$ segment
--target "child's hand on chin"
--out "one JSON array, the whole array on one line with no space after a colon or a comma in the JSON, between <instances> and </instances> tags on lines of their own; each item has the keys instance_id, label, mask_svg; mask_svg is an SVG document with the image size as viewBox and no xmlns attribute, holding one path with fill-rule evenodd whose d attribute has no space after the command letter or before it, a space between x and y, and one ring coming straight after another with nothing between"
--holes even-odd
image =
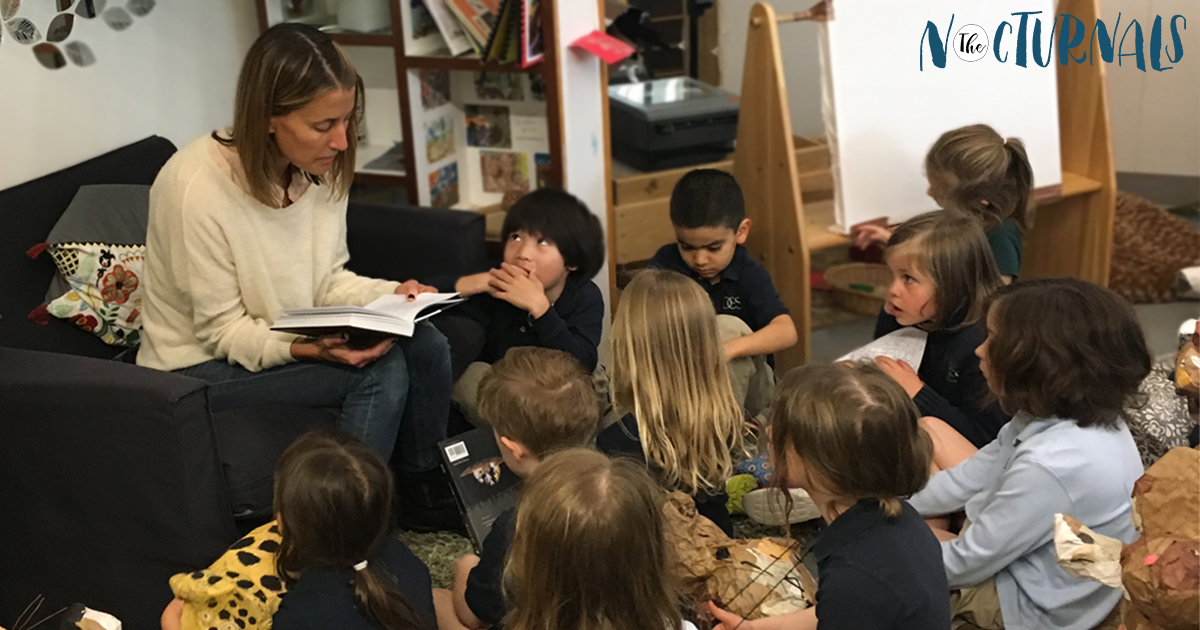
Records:
<instances>
[{"instance_id":1,"label":"child's hand on chin","mask_svg":"<svg viewBox=\"0 0 1200 630\"><path fill-rule=\"evenodd\" d=\"M528 312L535 319L539 318L549 309L550 305L545 293L544 287L538 278L520 267L507 263L503 263L500 269L491 270L489 284L496 297Z\"/></svg>"}]
</instances>

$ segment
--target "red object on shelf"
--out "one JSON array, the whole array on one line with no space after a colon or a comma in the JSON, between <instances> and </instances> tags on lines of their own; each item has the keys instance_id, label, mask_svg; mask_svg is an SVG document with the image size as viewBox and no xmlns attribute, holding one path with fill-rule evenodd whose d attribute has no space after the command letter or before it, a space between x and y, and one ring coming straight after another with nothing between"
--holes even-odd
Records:
<instances>
[{"instance_id":1,"label":"red object on shelf","mask_svg":"<svg viewBox=\"0 0 1200 630\"><path fill-rule=\"evenodd\" d=\"M574 41L570 46L585 49L609 64L614 64L630 56L635 52L632 47L620 40L595 29L589 34Z\"/></svg>"},{"instance_id":2,"label":"red object on shelf","mask_svg":"<svg viewBox=\"0 0 1200 630\"><path fill-rule=\"evenodd\" d=\"M810 273L810 289L814 291L828 291L832 290L831 286L825 281L825 272L822 270L812 270Z\"/></svg>"}]
</instances>

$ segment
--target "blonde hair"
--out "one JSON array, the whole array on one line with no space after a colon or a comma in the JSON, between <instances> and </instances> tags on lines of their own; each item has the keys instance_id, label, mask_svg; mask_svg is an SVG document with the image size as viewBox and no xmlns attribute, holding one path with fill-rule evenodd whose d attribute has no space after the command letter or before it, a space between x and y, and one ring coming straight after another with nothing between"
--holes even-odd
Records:
<instances>
[{"instance_id":1,"label":"blonde hair","mask_svg":"<svg viewBox=\"0 0 1200 630\"><path fill-rule=\"evenodd\" d=\"M927 153L925 164L927 175L932 179L937 197L946 199L950 208L969 213L981 221L986 232L1011 218L1022 231L1029 228L1031 216L1030 206L1033 183L1032 170L1023 141L1015 138L1004 139L991 126L977 123L943 133Z\"/></svg>"},{"instance_id":2,"label":"blonde hair","mask_svg":"<svg viewBox=\"0 0 1200 630\"><path fill-rule=\"evenodd\" d=\"M592 376L574 356L562 351L532 347L517 347L509 350L480 381L478 397L480 413L499 435L515 440L530 450L533 455L540 458L557 449L586 446L596 436L599 423L599 409Z\"/></svg>"},{"instance_id":3,"label":"blonde hair","mask_svg":"<svg viewBox=\"0 0 1200 630\"><path fill-rule=\"evenodd\" d=\"M872 363L850 364L805 365L788 372L778 386L771 412L771 438L775 469L774 480L779 487L788 483L788 450L799 457L809 475L823 489L850 503L865 499L875 499L890 518L898 517L902 511L899 498L910 496L923 488L929 477L933 448L931 439L919 425L919 413L914 403L898 383Z\"/></svg>"},{"instance_id":4,"label":"blonde hair","mask_svg":"<svg viewBox=\"0 0 1200 630\"><path fill-rule=\"evenodd\" d=\"M643 452L648 463L659 470L664 485L690 492L722 490L733 466L733 455L744 455L744 412L734 397L712 302L696 282L678 273L660 270L647 270L639 273L622 293L613 325L613 390L617 405L635 416Z\"/></svg>"},{"instance_id":5,"label":"blonde hair","mask_svg":"<svg viewBox=\"0 0 1200 630\"><path fill-rule=\"evenodd\" d=\"M293 23L282 23L267 30L256 40L247 54L240 73L235 104L234 122L227 139L214 132L213 138L224 145L236 148L252 196L265 205L278 208L282 203L278 165L284 157L270 131L271 118L286 115L303 108L321 95L334 90L355 89L355 112L347 126L347 149L337 155L327 176L334 198L347 198L354 176L358 130L365 105L363 83L350 59L329 35L310 26ZM309 179L315 183L324 183L321 178L308 174Z\"/></svg>"},{"instance_id":6,"label":"blonde hair","mask_svg":"<svg viewBox=\"0 0 1200 630\"><path fill-rule=\"evenodd\" d=\"M594 451L574 448L548 457L528 479L518 506L515 533L505 566L503 589L511 610L502 623L509 630L638 630L681 627L681 617L677 604L679 591L668 569L669 550L665 542L661 508L663 494L641 467L627 460L614 461Z\"/></svg>"},{"instance_id":7,"label":"blonde hair","mask_svg":"<svg viewBox=\"0 0 1200 630\"><path fill-rule=\"evenodd\" d=\"M929 321L920 326L928 330L955 329L970 325L981 320L985 312L985 301L1002 284L993 253L977 220L960 212L947 210L926 213L905 221L892 233L884 257L889 260L906 257L912 260L919 270L928 275L934 284L936 311ZM964 320L951 326L952 321L961 312Z\"/></svg>"}]
</instances>

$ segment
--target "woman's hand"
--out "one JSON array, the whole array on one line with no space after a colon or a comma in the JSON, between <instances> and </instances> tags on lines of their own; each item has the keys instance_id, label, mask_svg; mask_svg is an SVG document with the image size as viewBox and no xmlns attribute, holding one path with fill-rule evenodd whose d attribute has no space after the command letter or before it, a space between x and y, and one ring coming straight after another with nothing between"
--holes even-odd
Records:
<instances>
[{"instance_id":1,"label":"woman's hand","mask_svg":"<svg viewBox=\"0 0 1200 630\"><path fill-rule=\"evenodd\" d=\"M711 599L708 603L709 609L718 625L714 626L713 630L734 630L735 628L739 630L754 630L756 626L755 622L746 620L735 614L724 610L718 607Z\"/></svg>"},{"instance_id":2,"label":"woman's hand","mask_svg":"<svg viewBox=\"0 0 1200 630\"><path fill-rule=\"evenodd\" d=\"M484 293L495 293L490 287L491 275L488 271L480 273L462 277L456 282L455 291L465 298L474 295Z\"/></svg>"},{"instance_id":3,"label":"woman's hand","mask_svg":"<svg viewBox=\"0 0 1200 630\"><path fill-rule=\"evenodd\" d=\"M500 269L494 269L490 271L490 285L494 291L494 296L528 312L535 319L539 318L549 309L550 305L545 293L544 287L537 277L518 266L503 263Z\"/></svg>"},{"instance_id":4,"label":"woman's hand","mask_svg":"<svg viewBox=\"0 0 1200 630\"><path fill-rule=\"evenodd\" d=\"M876 244L885 245L892 236L892 230L882 226L868 224L858 226L854 228L854 238L855 246L859 249L866 249Z\"/></svg>"},{"instance_id":5,"label":"woman's hand","mask_svg":"<svg viewBox=\"0 0 1200 630\"><path fill-rule=\"evenodd\" d=\"M394 346L394 339L388 338L369 348L363 349L354 349L347 346L348 335L344 334L330 335L314 338L300 338L294 341L291 346L292 357L301 360L318 360L347 365L358 368L364 367L383 356Z\"/></svg>"},{"instance_id":6,"label":"woman's hand","mask_svg":"<svg viewBox=\"0 0 1200 630\"><path fill-rule=\"evenodd\" d=\"M898 361L889 357L881 356L875 359L876 364L889 376L901 385L910 397L914 397L925 385L915 370L906 362L902 360Z\"/></svg>"},{"instance_id":7,"label":"woman's hand","mask_svg":"<svg viewBox=\"0 0 1200 630\"><path fill-rule=\"evenodd\" d=\"M422 293L438 293L437 288L430 286L421 284L415 280L410 280L403 283L395 289L394 294L407 296L409 301L415 300L417 296Z\"/></svg>"}]
</instances>

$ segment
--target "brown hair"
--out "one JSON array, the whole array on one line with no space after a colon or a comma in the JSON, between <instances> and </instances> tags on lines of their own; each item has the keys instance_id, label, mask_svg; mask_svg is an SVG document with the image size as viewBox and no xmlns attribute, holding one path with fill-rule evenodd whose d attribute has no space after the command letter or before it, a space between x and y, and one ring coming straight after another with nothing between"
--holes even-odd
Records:
<instances>
[{"instance_id":1,"label":"brown hair","mask_svg":"<svg viewBox=\"0 0 1200 630\"><path fill-rule=\"evenodd\" d=\"M676 272L648 269L637 274L623 292L613 324L613 393L618 406L636 417L642 449L648 463L660 471L664 485L689 492L721 490L732 469L734 455L744 455L745 414L733 394L714 309L709 298L694 280Z\"/></svg>"},{"instance_id":2,"label":"brown hair","mask_svg":"<svg viewBox=\"0 0 1200 630\"><path fill-rule=\"evenodd\" d=\"M900 385L872 363L853 364L836 363L819 365L806 365L789 371L779 384L771 410L771 442L775 468L774 483L782 488L788 481L788 450L800 457L810 477L818 481L818 486L844 500L855 502L864 499L877 499L888 517L896 518L902 513L899 498L909 496L922 489L929 478L933 447L930 437L918 426L919 412L911 399Z\"/></svg>"},{"instance_id":3,"label":"brown hair","mask_svg":"<svg viewBox=\"0 0 1200 630\"><path fill-rule=\"evenodd\" d=\"M279 207L282 202L278 188L281 182L276 167L284 157L269 130L271 118L286 115L303 108L326 92L342 89L355 89L356 110L347 127L347 149L336 156L328 176L333 195L339 199L346 197L353 182L358 131L365 105L363 83L350 59L328 34L306 24L282 23L268 29L257 39L248 52L240 73L235 105L234 122L228 139L213 133L214 139L236 150L253 197L267 206ZM308 175L313 182L322 183L319 177Z\"/></svg>"},{"instance_id":4,"label":"brown hair","mask_svg":"<svg viewBox=\"0 0 1200 630\"><path fill-rule=\"evenodd\" d=\"M1115 426L1126 407L1140 405L1139 385L1150 371L1151 361L1139 323L1130 304L1110 290L1077 279L1059 278L1023 281L1000 289L989 305L989 331L986 354L989 368L989 386L1007 414L1023 411L1037 418L1055 417L1074 420L1079 426Z\"/></svg>"},{"instance_id":5,"label":"brown hair","mask_svg":"<svg viewBox=\"0 0 1200 630\"><path fill-rule=\"evenodd\" d=\"M308 568L319 566L348 570L361 561L369 561L365 569L354 572L353 583L356 606L371 623L385 630L414 630L422 627L413 608L399 589L396 579L376 559L386 542L390 530L393 482L392 475L383 459L362 441L346 433L322 429L304 434L285 450L277 466L275 478L274 508L280 519L282 539L276 562L281 576L289 586Z\"/></svg>"},{"instance_id":6,"label":"brown hair","mask_svg":"<svg viewBox=\"0 0 1200 630\"><path fill-rule=\"evenodd\" d=\"M930 277L934 284L937 311L923 327L929 330L954 329L970 325L983 319L985 299L1002 284L994 256L981 227L975 219L960 213L951 211L934 211L913 218L901 224L889 239L885 257L889 259L908 256L914 261L918 269ZM961 323L951 326L951 322L961 312L964 318Z\"/></svg>"},{"instance_id":7,"label":"brown hair","mask_svg":"<svg viewBox=\"0 0 1200 630\"><path fill-rule=\"evenodd\" d=\"M501 360L496 362L480 382L478 396L480 413L499 435L515 440L530 450L535 457L541 458L555 450L586 445L596 436L599 423L599 408L592 376L575 357L563 351L532 347L517 347L509 350Z\"/></svg>"},{"instance_id":8,"label":"brown hair","mask_svg":"<svg viewBox=\"0 0 1200 630\"><path fill-rule=\"evenodd\" d=\"M982 123L959 128L943 133L928 152L925 162L926 171L932 182L935 198L954 209L970 213L982 221L985 231L991 230L1010 217L1023 231L1029 227L1029 209L1033 184L1032 170L1023 142L1015 138L1004 139L991 127Z\"/></svg>"},{"instance_id":9,"label":"brown hair","mask_svg":"<svg viewBox=\"0 0 1200 630\"><path fill-rule=\"evenodd\" d=\"M661 507L664 496L642 468L628 460L611 460L593 450L573 449L551 455L530 477L520 497L513 541L506 562L503 586L511 608L502 625L509 630L637 630L681 627L677 587L668 569L669 551L665 543Z\"/></svg>"}]
</instances>

